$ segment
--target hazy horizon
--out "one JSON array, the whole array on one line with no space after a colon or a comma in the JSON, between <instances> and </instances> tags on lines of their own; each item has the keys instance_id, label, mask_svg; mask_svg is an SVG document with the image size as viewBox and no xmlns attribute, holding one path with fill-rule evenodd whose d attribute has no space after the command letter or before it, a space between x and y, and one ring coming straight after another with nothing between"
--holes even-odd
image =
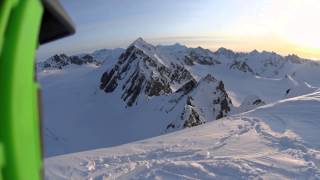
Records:
<instances>
[{"instance_id":1,"label":"hazy horizon","mask_svg":"<svg viewBox=\"0 0 320 180\"><path fill-rule=\"evenodd\" d=\"M316 12L320 7L320 2L313 0L302 1L296 0L286 0L281 2L274 0L263 0L259 1L249 0L245 2L238 0L217 1L213 0L201 0L197 1L185 0L179 0L172 2L168 0L160 1L153 1L139 0L135 1L125 0L121 1L113 0L104 1L100 0L91 1L69 0L62 0L61 2L75 23L77 31L75 35L50 43L40 46L36 56L40 61L57 53L74 54L88 52L99 49L125 48L133 41L139 37L143 37L148 42L155 45L160 44L165 45L179 43L191 47L202 47L214 51L220 47L224 47L239 52L249 52L255 49L259 51L272 51L282 55L295 54L301 57L311 59L320 59L320 25L315 22L320 18L320 12Z\"/></svg>"},{"instance_id":2,"label":"hazy horizon","mask_svg":"<svg viewBox=\"0 0 320 180\"><path fill-rule=\"evenodd\" d=\"M236 53L249 53L256 50L256 51L261 52L265 51L270 53L273 52L282 56L295 55L299 56L300 58L314 60L319 61L320 59L304 57L294 53L290 53L286 54L277 52L272 50L259 49L237 50L223 46L217 46L216 48L212 49L208 48L198 45L193 46L189 46L183 43L179 42L175 42L153 43L149 41L142 37L137 37L137 38L128 43L126 46L120 47L116 47L106 48L102 47L95 49L91 49L83 50L72 52L65 52L63 51L51 54L48 54L48 56L42 57L37 57L37 59L39 62L44 61L52 56L56 54L65 54L69 56L74 55L85 53L92 53L97 50L106 49L110 49L110 50L114 49L118 49L118 48L122 49L126 49L129 45L137 39L139 38L143 38L146 42L153 45L154 46L162 45L167 46L178 44L183 45L189 48L195 48L199 47L210 50L210 51L214 52L218 50L220 48L224 48L230 50L231 50ZM157 42L155 39L154 42Z\"/></svg>"}]
</instances>

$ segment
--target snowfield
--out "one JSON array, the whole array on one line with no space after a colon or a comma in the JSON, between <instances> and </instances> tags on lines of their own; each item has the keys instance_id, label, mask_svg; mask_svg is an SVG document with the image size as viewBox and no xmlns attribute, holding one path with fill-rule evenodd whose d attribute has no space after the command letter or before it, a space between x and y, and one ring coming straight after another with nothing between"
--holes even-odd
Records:
<instances>
[{"instance_id":1,"label":"snowfield","mask_svg":"<svg viewBox=\"0 0 320 180\"><path fill-rule=\"evenodd\" d=\"M313 93L284 100L263 106L248 112L228 117L202 125L149 139L114 147L53 157L45 160L45 178L49 180L78 179L320 179L320 110L320 90Z\"/></svg>"},{"instance_id":2,"label":"snowfield","mask_svg":"<svg viewBox=\"0 0 320 180\"><path fill-rule=\"evenodd\" d=\"M281 56L273 52L259 52L255 50L248 53L235 52L221 47L215 52L199 47L191 48L178 44L163 46L150 44L139 38L125 49L101 49L89 54L83 54L68 56L64 54L55 55L37 65L38 78L43 92L43 127L45 166L45 178L50 180L79 179L242 179L320 179L320 61L307 60L294 55Z\"/></svg>"}]
</instances>

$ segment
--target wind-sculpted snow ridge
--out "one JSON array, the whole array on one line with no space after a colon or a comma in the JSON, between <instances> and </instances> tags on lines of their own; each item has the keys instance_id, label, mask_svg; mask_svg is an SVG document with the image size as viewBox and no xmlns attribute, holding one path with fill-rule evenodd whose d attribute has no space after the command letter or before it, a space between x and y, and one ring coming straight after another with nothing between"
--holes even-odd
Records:
<instances>
[{"instance_id":1,"label":"wind-sculpted snow ridge","mask_svg":"<svg viewBox=\"0 0 320 180\"><path fill-rule=\"evenodd\" d=\"M271 104L263 106L249 112L228 117L189 129L183 130L165 135L120 146L54 157L45 160L45 178L49 180L70 179L320 179L320 143L319 139L320 133L320 91L310 94L284 100Z\"/></svg>"}]
</instances>

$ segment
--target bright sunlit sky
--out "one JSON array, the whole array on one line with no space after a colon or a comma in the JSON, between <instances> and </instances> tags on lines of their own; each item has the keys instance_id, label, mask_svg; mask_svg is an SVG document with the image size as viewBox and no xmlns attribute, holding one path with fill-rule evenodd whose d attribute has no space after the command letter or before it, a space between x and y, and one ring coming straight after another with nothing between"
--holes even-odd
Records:
<instances>
[{"instance_id":1,"label":"bright sunlit sky","mask_svg":"<svg viewBox=\"0 0 320 180\"><path fill-rule=\"evenodd\" d=\"M293 53L305 58L320 59L320 0L59 0L74 21L77 31L75 35L41 46L37 54L38 59L42 60L56 53L63 53L72 54L86 52L101 48L109 48L126 47L134 40L140 37L153 44L172 44L177 42L192 47L200 46L213 50L224 47L239 51L265 50L272 51L285 55Z\"/></svg>"}]
</instances>

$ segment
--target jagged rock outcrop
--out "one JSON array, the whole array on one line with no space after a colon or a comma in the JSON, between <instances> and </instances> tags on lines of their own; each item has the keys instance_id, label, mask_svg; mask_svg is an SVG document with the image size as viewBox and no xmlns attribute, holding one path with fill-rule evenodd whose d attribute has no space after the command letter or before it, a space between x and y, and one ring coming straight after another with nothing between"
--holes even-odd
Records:
<instances>
[{"instance_id":1,"label":"jagged rock outcrop","mask_svg":"<svg viewBox=\"0 0 320 180\"><path fill-rule=\"evenodd\" d=\"M184 95L188 94L190 92L197 86L197 82L196 80L192 78L191 80L186 83L176 91L176 93L180 93L180 92Z\"/></svg>"},{"instance_id":2,"label":"jagged rock outcrop","mask_svg":"<svg viewBox=\"0 0 320 180\"><path fill-rule=\"evenodd\" d=\"M233 59L237 57L238 55L238 54L229 49L227 49L222 47L220 48L215 52L213 53L218 56L223 56L227 58Z\"/></svg>"},{"instance_id":3,"label":"jagged rock outcrop","mask_svg":"<svg viewBox=\"0 0 320 180\"><path fill-rule=\"evenodd\" d=\"M61 55L55 55L43 62L43 68L56 68L61 69L61 68L70 64L70 60L68 56L64 54L59 54Z\"/></svg>"},{"instance_id":4,"label":"jagged rock outcrop","mask_svg":"<svg viewBox=\"0 0 320 180\"><path fill-rule=\"evenodd\" d=\"M245 62L239 61L234 61L234 63L230 65L229 69L230 67L230 69L234 69L238 70L242 72L248 72L254 74L254 72L250 66Z\"/></svg>"},{"instance_id":5,"label":"jagged rock outcrop","mask_svg":"<svg viewBox=\"0 0 320 180\"><path fill-rule=\"evenodd\" d=\"M245 112L256 108L260 106L262 106L266 104L262 99L255 95L250 95L246 97L241 104L239 108L240 113L241 112Z\"/></svg>"},{"instance_id":6,"label":"jagged rock outcrop","mask_svg":"<svg viewBox=\"0 0 320 180\"><path fill-rule=\"evenodd\" d=\"M216 119L219 119L227 116L228 112L230 112L232 103L231 99L229 98L227 93L224 87L224 83L221 81L219 81L219 83L217 87L216 88L216 93L218 94L218 98L215 100L213 102L215 106L216 114Z\"/></svg>"},{"instance_id":7,"label":"jagged rock outcrop","mask_svg":"<svg viewBox=\"0 0 320 180\"><path fill-rule=\"evenodd\" d=\"M181 115L181 119L184 120L183 128L188 128L200 125L206 122L203 120L201 120L199 113L197 111L193 102L193 98L190 96L188 96L186 106L185 106L183 111Z\"/></svg>"},{"instance_id":8,"label":"jagged rock outcrop","mask_svg":"<svg viewBox=\"0 0 320 180\"><path fill-rule=\"evenodd\" d=\"M227 116L233 107L232 102L227 93L224 87L224 83L216 79L211 75L209 74L203 78L196 84L189 82L189 85L186 85L176 92L182 94L185 100L181 114L178 118L171 122L167 127L168 130L173 129L191 127L199 125L205 123L205 122L215 120Z\"/></svg>"},{"instance_id":9,"label":"jagged rock outcrop","mask_svg":"<svg viewBox=\"0 0 320 180\"><path fill-rule=\"evenodd\" d=\"M98 61L94 58L94 57L88 54L81 56L75 56L77 55L72 56L68 56L65 54L57 54L53 56L44 61L45 62L38 63L38 67L37 65L38 70L51 69L62 69L67 66L70 65L74 64L74 65L93 64L98 66L102 63Z\"/></svg>"},{"instance_id":10,"label":"jagged rock outcrop","mask_svg":"<svg viewBox=\"0 0 320 180\"><path fill-rule=\"evenodd\" d=\"M165 128L168 130L170 130L178 128L189 128L203 124L206 122L205 119L204 119L199 115L198 110L195 106L193 102L193 98L190 96L188 96L186 102L186 103L182 111L182 112L178 118L178 120L171 123Z\"/></svg>"},{"instance_id":11,"label":"jagged rock outcrop","mask_svg":"<svg viewBox=\"0 0 320 180\"><path fill-rule=\"evenodd\" d=\"M192 75L183 65L172 63L168 65L163 63L157 55L155 47L145 42L143 39L139 38L133 43L129 47L119 58L119 59L115 66L103 74L100 81L100 89L105 91L107 93L113 92L118 86L121 86L121 98L130 106L137 102L137 98L140 96L146 96L150 97L163 95L172 93L174 91L174 87L183 85L192 79Z\"/></svg>"},{"instance_id":12,"label":"jagged rock outcrop","mask_svg":"<svg viewBox=\"0 0 320 180\"><path fill-rule=\"evenodd\" d=\"M221 62L216 59L212 52L206 49L204 49L200 47L192 49L191 49L188 56L185 56L184 62L188 65L191 66L195 64L196 63L204 65L212 65L221 64Z\"/></svg>"}]
</instances>

